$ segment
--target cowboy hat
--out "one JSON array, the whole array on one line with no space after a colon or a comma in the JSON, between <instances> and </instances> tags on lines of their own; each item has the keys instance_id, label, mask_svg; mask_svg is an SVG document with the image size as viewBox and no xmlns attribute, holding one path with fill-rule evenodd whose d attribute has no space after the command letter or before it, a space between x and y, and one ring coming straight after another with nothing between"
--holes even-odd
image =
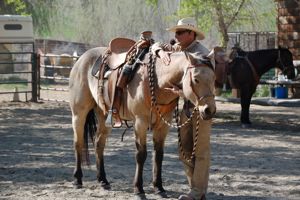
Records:
<instances>
[{"instance_id":1,"label":"cowboy hat","mask_svg":"<svg viewBox=\"0 0 300 200\"><path fill-rule=\"evenodd\" d=\"M185 29L190 30L196 33L197 35L197 39L199 40L203 40L205 37L203 33L197 28L197 23L195 19L191 18L184 18L180 20L176 23L178 24L172 27L167 29L167 31L175 32L179 29Z\"/></svg>"}]
</instances>

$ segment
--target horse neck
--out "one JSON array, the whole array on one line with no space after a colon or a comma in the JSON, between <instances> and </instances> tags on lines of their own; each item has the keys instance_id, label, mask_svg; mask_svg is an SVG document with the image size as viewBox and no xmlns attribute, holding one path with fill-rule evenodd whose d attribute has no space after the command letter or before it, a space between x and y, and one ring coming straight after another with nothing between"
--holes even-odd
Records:
<instances>
[{"instance_id":1,"label":"horse neck","mask_svg":"<svg viewBox=\"0 0 300 200\"><path fill-rule=\"evenodd\" d=\"M261 76L265 73L269 71L271 69L276 67L276 64L278 56L278 50L276 49L271 49L267 50L261 50L250 52L248 52L248 57L256 69L259 76Z\"/></svg>"},{"instance_id":2,"label":"horse neck","mask_svg":"<svg viewBox=\"0 0 300 200\"><path fill-rule=\"evenodd\" d=\"M157 62L156 70L158 85L159 89L160 88L170 87L171 84L177 85L177 86L181 85L181 81L182 79L186 68L189 64L187 60L185 58L183 61L182 57L172 57L171 59L171 63L168 65L164 65L161 61Z\"/></svg>"}]
</instances>

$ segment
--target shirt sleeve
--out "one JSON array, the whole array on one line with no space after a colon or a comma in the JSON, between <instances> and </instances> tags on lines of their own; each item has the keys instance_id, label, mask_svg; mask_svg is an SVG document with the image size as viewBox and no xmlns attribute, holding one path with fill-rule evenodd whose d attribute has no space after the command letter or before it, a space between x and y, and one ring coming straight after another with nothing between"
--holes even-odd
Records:
<instances>
[{"instance_id":1,"label":"shirt sleeve","mask_svg":"<svg viewBox=\"0 0 300 200\"><path fill-rule=\"evenodd\" d=\"M175 51L175 50L172 46L172 45L164 43L157 42L153 44L151 50L153 54L157 55L159 54L157 54L159 50L170 51Z\"/></svg>"}]
</instances>

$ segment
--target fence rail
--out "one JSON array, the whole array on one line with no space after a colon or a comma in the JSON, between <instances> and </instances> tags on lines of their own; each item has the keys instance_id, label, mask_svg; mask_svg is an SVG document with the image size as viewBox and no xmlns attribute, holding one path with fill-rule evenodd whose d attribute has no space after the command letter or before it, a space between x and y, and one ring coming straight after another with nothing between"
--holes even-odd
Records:
<instances>
[{"instance_id":1,"label":"fence rail","mask_svg":"<svg viewBox=\"0 0 300 200\"><path fill-rule=\"evenodd\" d=\"M20 100L28 101L29 100L33 101L37 101L37 85L36 62L36 56L34 46L34 42L1 42L0 45L0 96L0 100L11 100L10 94L16 94L20 96ZM25 94L25 96L21 96L20 94Z\"/></svg>"},{"instance_id":2,"label":"fence rail","mask_svg":"<svg viewBox=\"0 0 300 200\"><path fill-rule=\"evenodd\" d=\"M69 75L74 63L80 57L76 56L66 55L44 54L39 54L38 71L39 76L38 85L39 90L38 97L39 100L50 101L64 102L68 102L68 94L67 96L68 89Z\"/></svg>"}]
</instances>

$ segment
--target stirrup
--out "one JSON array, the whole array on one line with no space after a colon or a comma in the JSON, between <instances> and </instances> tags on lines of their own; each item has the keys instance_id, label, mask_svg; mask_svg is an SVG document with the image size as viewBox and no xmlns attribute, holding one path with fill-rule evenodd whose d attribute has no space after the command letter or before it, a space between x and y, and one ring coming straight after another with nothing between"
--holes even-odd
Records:
<instances>
[{"instance_id":1,"label":"stirrup","mask_svg":"<svg viewBox=\"0 0 300 200\"><path fill-rule=\"evenodd\" d=\"M111 128L112 128L113 121L111 120L113 120L112 117L112 110L109 110L108 113L108 115L105 122L105 126Z\"/></svg>"},{"instance_id":2,"label":"stirrup","mask_svg":"<svg viewBox=\"0 0 300 200\"><path fill-rule=\"evenodd\" d=\"M118 128L122 127L122 121L119 117L118 119L120 120L116 120L113 116L113 112L114 111L110 110L108 111L108 115L105 122L105 126L107 127L114 128Z\"/></svg>"}]
</instances>

